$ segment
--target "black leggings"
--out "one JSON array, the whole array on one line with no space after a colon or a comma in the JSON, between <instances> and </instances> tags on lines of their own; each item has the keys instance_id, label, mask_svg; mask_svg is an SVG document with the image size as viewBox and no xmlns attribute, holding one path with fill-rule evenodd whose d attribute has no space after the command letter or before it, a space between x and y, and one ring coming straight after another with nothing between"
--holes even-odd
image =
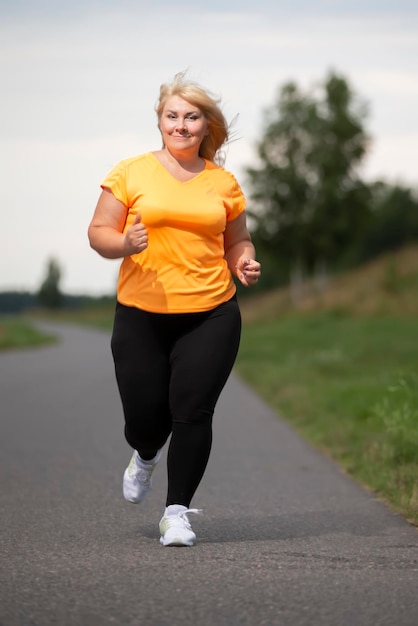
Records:
<instances>
[{"instance_id":1,"label":"black leggings","mask_svg":"<svg viewBox=\"0 0 418 626\"><path fill-rule=\"evenodd\" d=\"M236 297L211 310L201 313L171 314L156 314L117 304L111 343L117 381L124 411L126 440L145 459L151 459L172 434L168 452L168 491L166 505L179 504L188 507L206 469L212 442L212 419L216 403L233 367L240 341L241 317Z\"/></svg>"}]
</instances>

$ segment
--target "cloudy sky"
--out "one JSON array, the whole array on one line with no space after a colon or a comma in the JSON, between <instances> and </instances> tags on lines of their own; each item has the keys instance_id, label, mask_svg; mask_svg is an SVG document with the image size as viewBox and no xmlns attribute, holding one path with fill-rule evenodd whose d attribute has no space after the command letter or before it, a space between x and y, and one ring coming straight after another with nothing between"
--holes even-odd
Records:
<instances>
[{"instance_id":1,"label":"cloudy sky","mask_svg":"<svg viewBox=\"0 0 418 626\"><path fill-rule=\"evenodd\" d=\"M119 159L161 147L154 109L160 84L171 79L176 72L189 68L189 76L220 96L228 120L238 116L234 129L239 139L230 145L226 165L237 177L246 190L244 167L255 164L255 147L263 127L263 111L273 103L280 85L292 79L305 89L323 80L331 69L343 75L360 97L369 103L369 117L365 126L374 138L364 168L364 176L371 179L380 177L418 187L418 7L417 1L354 0L342 1L273 0L213 0L209 2L150 0L0 0L1 159L0 198L0 289L37 289L44 277L49 257L57 258L63 270L62 288L68 293L113 293L119 262L103 260L88 247L86 231L100 191L99 184L107 172Z\"/></svg>"}]
</instances>

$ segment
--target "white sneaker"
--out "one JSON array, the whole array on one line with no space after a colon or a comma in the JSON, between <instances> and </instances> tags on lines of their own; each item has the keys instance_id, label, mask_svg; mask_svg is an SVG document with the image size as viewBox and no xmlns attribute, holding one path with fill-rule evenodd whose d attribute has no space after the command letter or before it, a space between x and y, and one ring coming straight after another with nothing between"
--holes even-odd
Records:
<instances>
[{"instance_id":1,"label":"white sneaker","mask_svg":"<svg viewBox=\"0 0 418 626\"><path fill-rule=\"evenodd\" d=\"M149 460L142 460L137 451L134 451L130 462L124 473L123 480L123 495L126 500L133 503L141 503L151 488L152 484L151 478L153 471L161 456L161 449L153 459Z\"/></svg>"},{"instance_id":2,"label":"white sneaker","mask_svg":"<svg viewBox=\"0 0 418 626\"><path fill-rule=\"evenodd\" d=\"M193 546L196 542L196 536L191 527L187 514L191 513L198 514L202 514L202 510L198 509L187 509L187 507L179 505L172 505L167 507L164 515L159 523L159 527L161 535L160 539L160 543L165 546Z\"/></svg>"}]
</instances>

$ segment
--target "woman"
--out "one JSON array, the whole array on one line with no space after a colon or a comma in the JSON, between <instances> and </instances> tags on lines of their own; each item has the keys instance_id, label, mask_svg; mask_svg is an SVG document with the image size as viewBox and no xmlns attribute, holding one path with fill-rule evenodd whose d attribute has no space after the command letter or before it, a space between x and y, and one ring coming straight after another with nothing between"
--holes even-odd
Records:
<instances>
[{"instance_id":1,"label":"woman","mask_svg":"<svg viewBox=\"0 0 418 626\"><path fill-rule=\"evenodd\" d=\"M107 175L89 230L90 245L105 258L123 258L120 270L113 333L111 343L117 381L125 416L125 436L134 453L122 479L125 500L136 503L143 501L151 486L151 476L165 443L171 435L167 458L168 488L165 510L159 525L162 545L194 546L196 539L187 514L201 512L189 506L206 469L212 442L212 418L217 401L232 369L239 346L241 322L233 273L246 288L258 282L260 270L246 225L245 199L234 176L213 161L228 138L228 126L216 100L198 85L185 79L184 74L177 74L172 84L162 85L156 110L163 143L162 149L122 161Z\"/></svg>"}]
</instances>

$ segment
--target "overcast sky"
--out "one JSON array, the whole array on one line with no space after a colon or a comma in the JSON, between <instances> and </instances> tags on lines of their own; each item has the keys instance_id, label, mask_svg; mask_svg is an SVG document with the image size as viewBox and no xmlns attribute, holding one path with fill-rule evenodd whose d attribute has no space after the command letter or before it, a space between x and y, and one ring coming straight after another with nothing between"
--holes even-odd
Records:
<instances>
[{"instance_id":1,"label":"overcast sky","mask_svg":"<svg viewBox=\"0 0 418 626\"><path fill-rule=\"evenodd\" d=\"M89 248L86 233L100 190L99 186L107 171L121 159L161 147L154 108L160 84L171 79L176 72L189 68L189 76L222 97L224 111L229 121L238 115L234 128L239 139L230 145L226 164L246 190L244 167L255 164L255 146L261 137L264 110L273 104L280 86L292 79L304 88L323 81L331 69L344 76L358 95L370 105L366 127L373 139L363 172L368 179L382 178L418 187L418 5L417 1L327 1L215 0L207 2L152 0L73 0L62 3L57 0L0 0L1 159L0 200L0 289L37 289L44 277L49 257L57 258L63 270L62 289L68 293L113 293L119 262L103 260Z\"/></svg>"}]
</instances>

